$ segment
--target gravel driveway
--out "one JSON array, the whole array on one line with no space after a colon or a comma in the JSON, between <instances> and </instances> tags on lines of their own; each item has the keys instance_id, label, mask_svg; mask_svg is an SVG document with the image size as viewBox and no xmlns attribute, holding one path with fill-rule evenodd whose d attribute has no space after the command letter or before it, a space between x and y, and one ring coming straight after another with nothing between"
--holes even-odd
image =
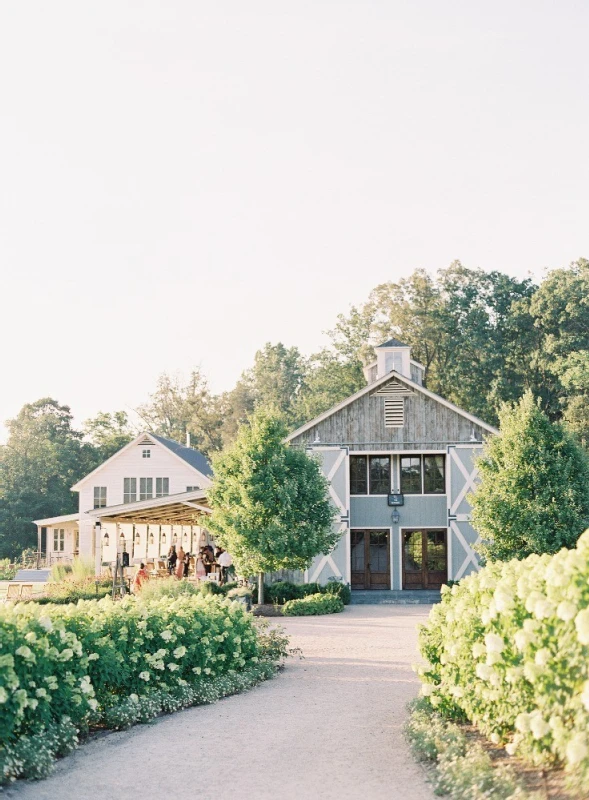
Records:
<instances>
[{"instance_id":1,"label":"gravel driveway","mask_svg":"<svg viewBox=\"0 0 589 800\"><path fill-rule=\"evenodd\" d=\"M416 660L416 624L426 618L428 606L350 606L342 614L311 618L287 618L280 621L292 636L292 644L303 648L305 660L291 660L285 671L276 678L245 694L225 699L212 706L194 708L160 719L152 724L93 740L59 763L52 777L40 783L22 783L6 791L6 797L36 800L105 800L114 798L225 800L231 798L286 800L293 798L327 800L381 800L430 800L433 796L419 766L414 763L402 736L406 702L417 693L417 680L410 667Z\"/></svg>"}]
</instances>

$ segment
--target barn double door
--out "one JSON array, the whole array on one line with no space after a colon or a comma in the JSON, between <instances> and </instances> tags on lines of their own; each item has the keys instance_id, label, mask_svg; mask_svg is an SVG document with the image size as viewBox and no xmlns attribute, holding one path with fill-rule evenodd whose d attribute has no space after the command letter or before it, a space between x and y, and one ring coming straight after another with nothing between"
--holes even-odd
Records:
<instances>
[{"instance_id":1,"label":"barn double door","mask_svg":"<svg viewBox=\"0 0 589 800\"><path fill-rule=\"evenodd\" d=\"M391 585L390 576L390 530L351 530L351 589L390 589Z\"/></svg>"},{"instance_id":2,"label":"barn double door","mask_svg":"<svg viewBox=\"0 0 589 800\"><path fill-rule=\"evenodd\" d=\"M444 528L439 530L419 529L417 530L404 530L402 534L403 540L403 589L438 589L447 581L447 532Z\"/></svg>"}]
</instances>

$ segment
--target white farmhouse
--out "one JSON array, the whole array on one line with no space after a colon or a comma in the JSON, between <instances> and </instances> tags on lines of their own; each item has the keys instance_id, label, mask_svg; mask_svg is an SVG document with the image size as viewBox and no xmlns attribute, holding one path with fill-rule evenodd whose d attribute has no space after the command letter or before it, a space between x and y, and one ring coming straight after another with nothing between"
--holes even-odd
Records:
<instances>
[{"instance_id":1,"label":"white farmhouse","mask_svg":"<svg viewBox=\"0 0 589 800\"><path fill-rule=\"evenodd\" d=\"M185 514L179 517L176 506L195 512L201 510L195 502L204 499L204 490L211 485L212 470L205 456L196 449L145 431L73 486L71 490L79 493L79 513L34 521L38 528L38 550L45 553L45 563L68 562L77 556L95 560L98 571L102 562L113 561L120 549L126 549L132 560L135 553L140 557L158 557L175 538L184 541L184 546L195 547L195 535L200 538L201 532L191 525L182 524L191 518ZM176 517L180 522L175 529L172 521ZM151 529L145 519L152 522Z\"/></svg>"}]
</instances>

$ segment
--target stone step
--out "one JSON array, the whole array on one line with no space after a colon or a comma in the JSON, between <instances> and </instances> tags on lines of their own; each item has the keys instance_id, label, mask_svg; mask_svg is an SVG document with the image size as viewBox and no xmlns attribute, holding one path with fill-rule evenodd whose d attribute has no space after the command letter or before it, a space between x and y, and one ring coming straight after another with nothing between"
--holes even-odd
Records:
<instances>
[{"instance_id":1,"label":"stone step","mask_svg":"<svg viewBox=\"0 0 589 800\"><path fill-rule=\"evenodd\" d=\"M382 604L397 604L401 605L416 604L434 604L439 602L441 596L439 591L429 590L353 590L351 594L351 604L379 605Z\"/></svg>"}]
</instances>

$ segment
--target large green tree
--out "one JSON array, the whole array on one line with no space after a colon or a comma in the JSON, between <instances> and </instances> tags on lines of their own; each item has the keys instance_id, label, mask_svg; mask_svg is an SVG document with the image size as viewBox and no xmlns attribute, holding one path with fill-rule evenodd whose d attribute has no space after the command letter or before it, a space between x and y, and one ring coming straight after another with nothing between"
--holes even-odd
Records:
<instances>
[{"instance_id":1,"label":"large green tree","mask_svg":"<svg viewBox=\"0 0 589 800\"><path fill-rule=\"evenodd\" d=\"M99 412L96 416L85 421L82 428L82 432L86 441L94 446L97 464L109 458L131 441L138 432L130 425L127 413L123 411L116 412Z\"/></svg>"},{"instance_id":2,"label":"large green tree","mask_svg":"<svg viewBox=\"0 0 589 800\"><path fill-rule=\"evenodd\" d=\"M338 536L333 529L334 510L329 498L327 482L317 462L302 450L291 448L283 442L287 431L280 413L261 408L252 413L249 425L242 425L234 445L213 459L215 478L208 495L213 512L208 524L218 542L231 553L241 573L247 575L260 574L260 602L263 602L263 573L283 569L306 569L317 554L329 552L335 546Z\"/></svg>"},{"instance_id":3,"label":"large green tree","mask_svg":"<svg viewBox=\"0 0 589 800\"><path fill-rule=\"evenodd\" d=\"M36 545L36 532L31 520L75 512L77 508L77 497L69 488L97 464L94 448L82 442L82 435L73 428L70 408L50 398L43 398L22 408L17 417L7 423L9 435L6 445L0 449L0 556L15 557L26 547Z\"/></svg>"},{"instance_id":4,"label":"large green tree","mask_svg":"<svg viewBox=\"0 0 589 800\"><path fill-rule=\"evenodd\" d=\"M472 506L472 524L482 538L481 553L488 560L506 560L514 557L523 558L533 553L554 553L563 547L573 547L580 535L589 525L589 462L585 453L561 423L551 421L528 390L518 404L505 404L500 411L500 435L493 437L486 443L483 454L478 460L480 483L470 498Z\"/></svg>"}]
</instances>

